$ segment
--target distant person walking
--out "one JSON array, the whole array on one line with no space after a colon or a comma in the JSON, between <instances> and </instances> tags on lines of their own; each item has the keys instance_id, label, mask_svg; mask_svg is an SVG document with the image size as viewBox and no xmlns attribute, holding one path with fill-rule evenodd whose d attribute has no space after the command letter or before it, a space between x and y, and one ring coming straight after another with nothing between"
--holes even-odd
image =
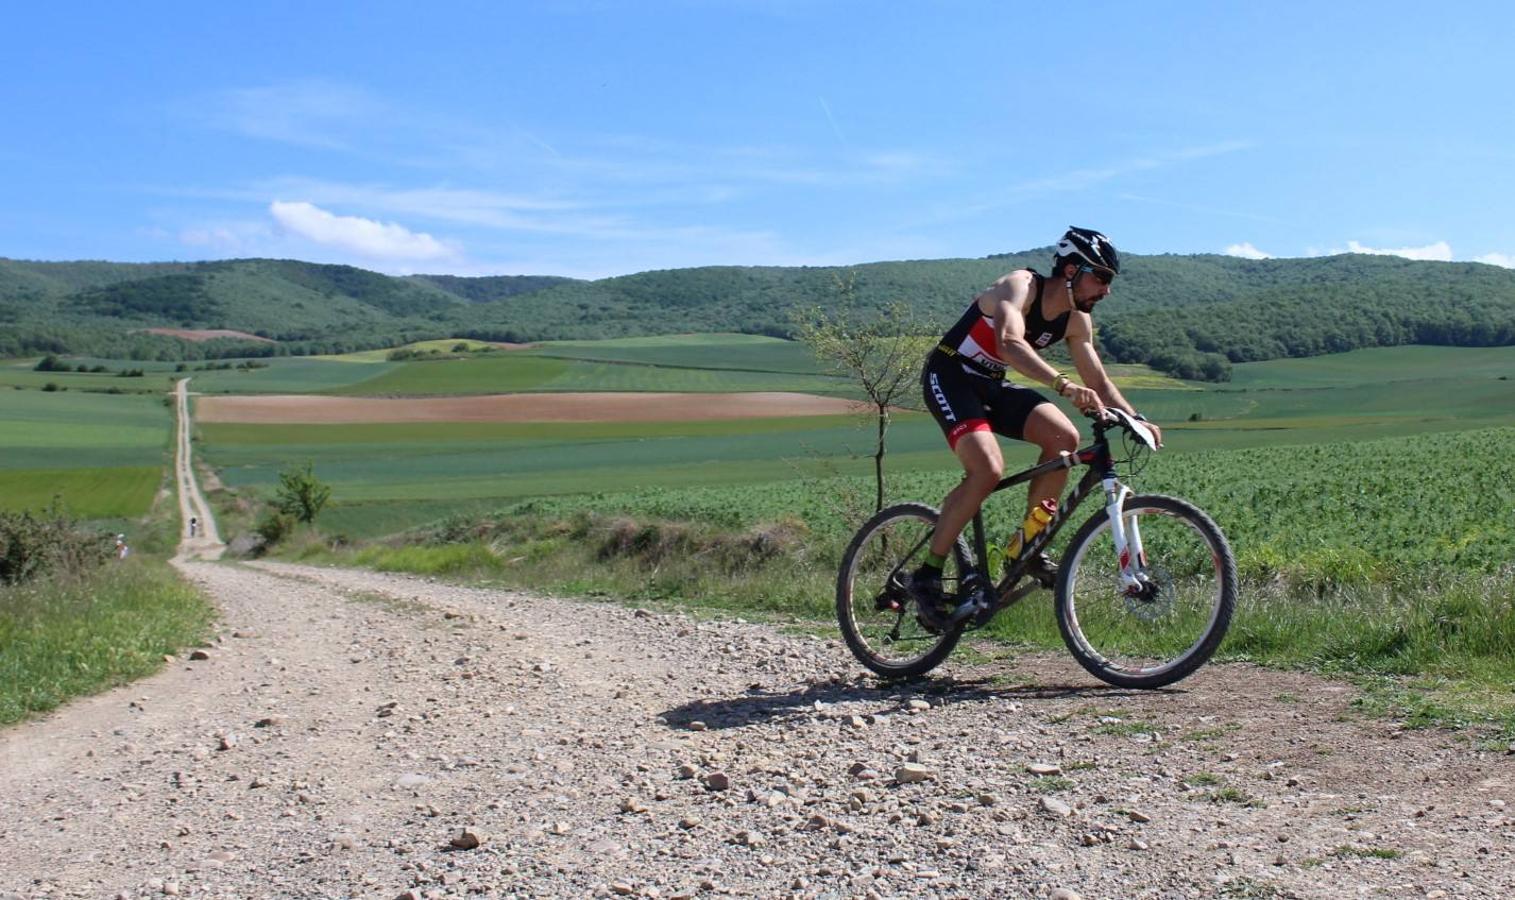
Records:
<instances>
[{"instance_id":1,"label":"distant person walking","mask_svg":"<svg viewBox=\"0 0 1515 900\"><path fill-rule=\"evenodd\" d=\"M189 535L192 539L197 535L198 525L197 517L191 516L189 520Z\"/></svg>"},{"instance_id":2,"label":"distant person walking","mask_svg":"<svg viewBox=\"0 0 1515 900\"><path fill-rule=\"evenodd\" d=\"M130 552L129 548L126 542L124 534L117 534L115 542L115 552L117 559L122 560L126 559Z\"/></svg>"}]
</instances>

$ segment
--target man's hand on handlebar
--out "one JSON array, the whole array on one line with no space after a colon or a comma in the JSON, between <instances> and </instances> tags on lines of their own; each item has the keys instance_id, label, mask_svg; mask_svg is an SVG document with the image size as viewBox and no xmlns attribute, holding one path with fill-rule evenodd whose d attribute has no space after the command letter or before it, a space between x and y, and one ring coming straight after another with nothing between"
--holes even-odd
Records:
<instances>
[{"instance_id":1,"label":"man's hand on handlebar","mask_svg":"<svg viewBox=\"0 0 1515 900\"><path fill-rule=\"evenodd\" d=\"M1112 426L1118 424L1121 419L1109 408L1101 406L1099 408L1083 409L1084 414L1091 419L1106 426ZM1151 433L1155 444L1159 448L1163 446L1161 427L1143 418L1140 419L1141 425Z\"/></svg>"},{"instance_id":2,"label":"man's hand on handlebar","mask_svg":"<svg viewBox=\"0 0 1515 900\"><path fill-rule=\"evenodd\" d=\"M1085 413L1092 416L1102 414L1104 410L1104 406L1097 392L1089 388L1075 384L1070 382L1064 389L1062 396L1079 409Z\"/></svg>"}]
</instances>

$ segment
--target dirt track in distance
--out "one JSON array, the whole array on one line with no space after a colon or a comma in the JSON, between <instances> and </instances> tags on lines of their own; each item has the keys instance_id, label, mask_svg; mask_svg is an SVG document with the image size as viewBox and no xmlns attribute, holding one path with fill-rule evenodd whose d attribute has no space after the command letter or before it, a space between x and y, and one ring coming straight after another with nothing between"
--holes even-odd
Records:
<instances>
[{"instance_id":1,"label":"dirt track in distance","mask_svg":"<svg viewBox=\"0 0 1515 900\"><path fill-rule=\"evenodd\" d=\"M828 415L856 412L859 406L850 400L789 392L755 392L726 394L676 393L603 393L516 394L422 398L357 398L302 395L205 396L198 399L196 413L203 422L286 424L452 422L596 422L675 421Z\"/></svg>"}]
</instances>

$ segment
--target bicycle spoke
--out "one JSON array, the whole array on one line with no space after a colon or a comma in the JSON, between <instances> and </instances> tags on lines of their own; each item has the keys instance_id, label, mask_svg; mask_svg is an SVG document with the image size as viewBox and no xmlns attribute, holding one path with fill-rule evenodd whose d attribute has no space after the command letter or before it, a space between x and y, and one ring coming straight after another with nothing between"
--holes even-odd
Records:
<instances>
[{"instance_id":1,"label":"bicycle spoke","mask_svg":"<svg viewBox=\"0 0 1515 900\"><path fill-rule=\"evenodd\" d=\"M935 518L929 508L909 504L892 514L887 510L860 531L849 551L838 580L838 613L845 637L860 660L880 674L918 674L938 662L956 641L956 634L944 635L924 625L906 586L911 574L924 558ZM955 590L958 577L956 554L948 560L943 582L948 592Z\"/></svg>"}]
</instances>

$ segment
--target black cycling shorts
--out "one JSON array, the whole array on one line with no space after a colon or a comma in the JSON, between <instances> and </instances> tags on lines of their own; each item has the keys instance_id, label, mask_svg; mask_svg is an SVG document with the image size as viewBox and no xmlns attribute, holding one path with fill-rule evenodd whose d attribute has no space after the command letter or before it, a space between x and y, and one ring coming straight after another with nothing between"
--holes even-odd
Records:
<instances>
[{"instance_id":1,"label":"black cycling shorts","mask_svg":"<svg viewBox=\"0 0 1515 900\"><path fill-rule=\"evenodd\" d=\"M967 433L986 430L1018 440L1024 440L1024 426L1031 413L1038 405L1051 402L1037 391L1002 380L985 377L964 371L962 363L933 352L928 358L922 372L922 383L925 405L941 427L951 448Z\"/></svg>"}]
</instances>

